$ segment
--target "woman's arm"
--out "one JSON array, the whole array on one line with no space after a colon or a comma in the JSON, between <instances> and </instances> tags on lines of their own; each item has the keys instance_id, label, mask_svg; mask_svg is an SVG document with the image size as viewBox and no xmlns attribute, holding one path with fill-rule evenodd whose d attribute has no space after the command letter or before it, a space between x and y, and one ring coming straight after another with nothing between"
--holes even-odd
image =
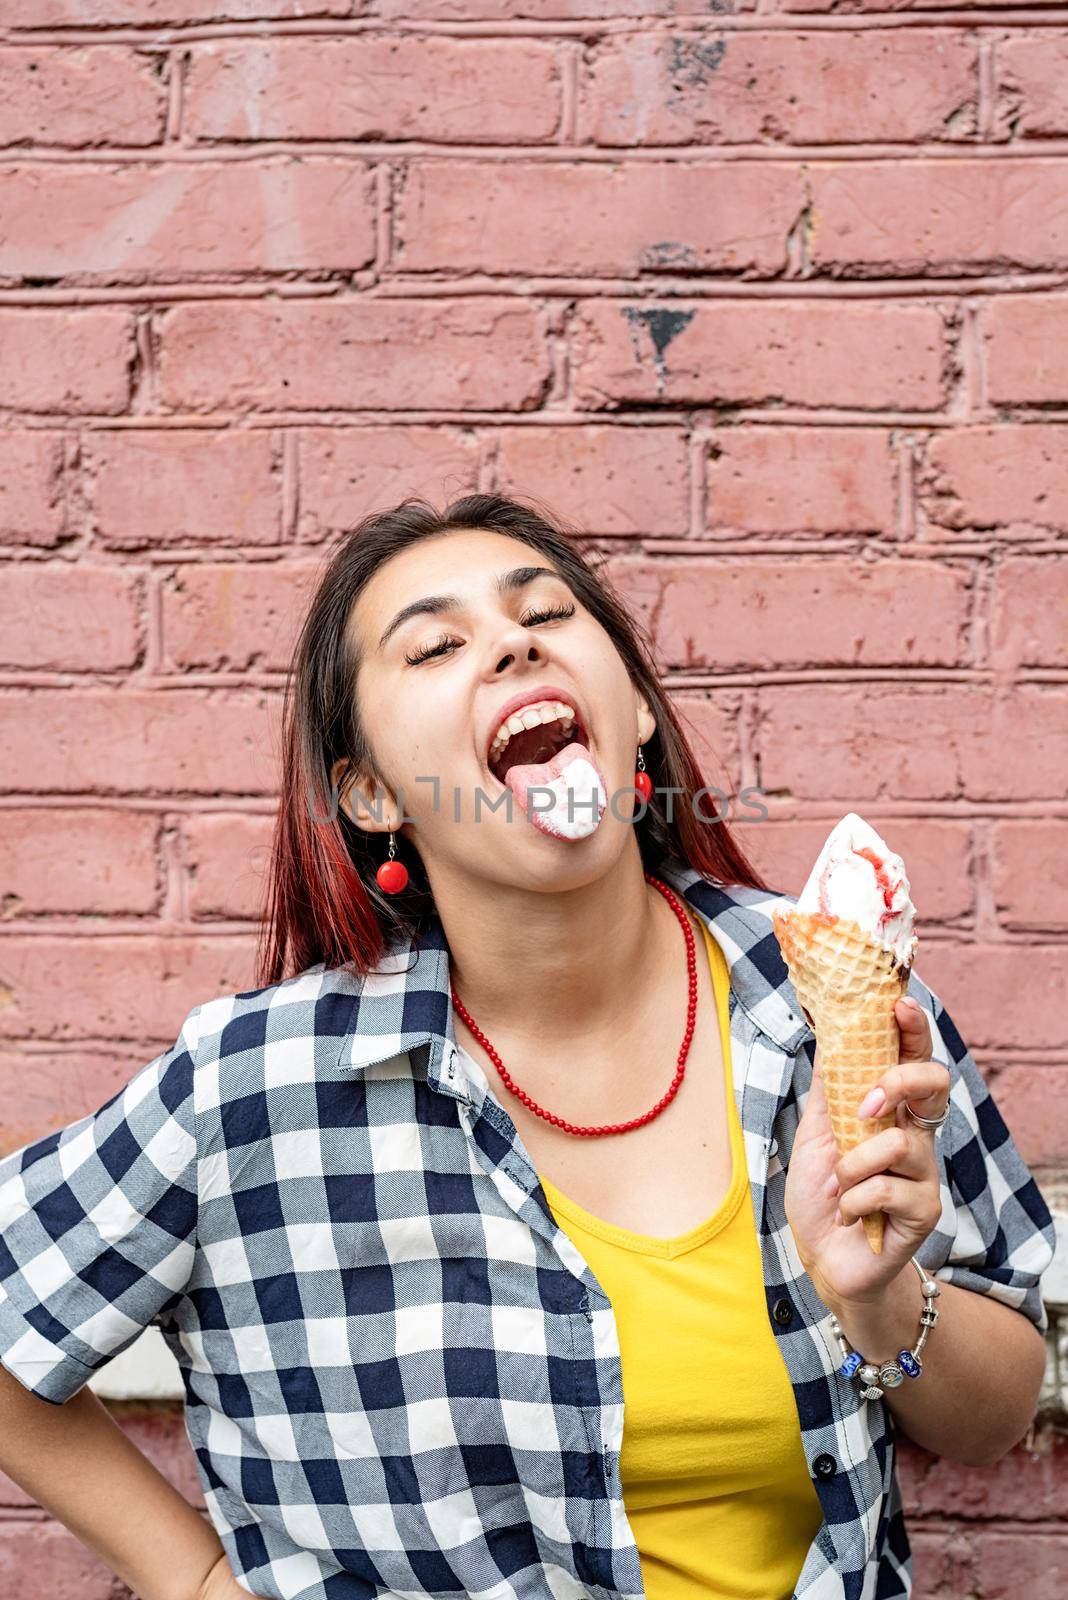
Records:
<instances>
[{"instance_id":1,"label":"woman's arm","mask_svg":"<svg viewBox=\"0 0 1068 1600\"><path fill-rule=\"evenodd\" d=\"M884 1071L859 1109L865 1117L896 1109L896 1123L839 1156L833 1139L817 1049L805 1108L795 1135L786 1183L786 1210L803 1265L819 1300L836 1316L846 1341L871 1364L882 1364L915 1345L920 1332L921 1283L909 1258L916 1255L939 1284L939 1319L923 1347L923 1374L883 1393L883 1402L905 1432L925 1448L972 1466L996 1462L1028 1431L1045 1369L1044 1316L1038 1283L1053 1254L1053 1221L972 1059L940 1002L932 1020L923 1008L899 999L895 1009L901 1035L900 1064ZM876 1209L886 1214L882 1253L872 1253L858 1219ZM950 1117L939 1137L910 1123L903 1110L906 1100L920 1116L936 1117L950 1104ZM930 1059L934 1044L945 1060Z\"/></svg>"},{"instance_id":2,"label":"woman's arm","mask_svg":"<svg viewBox=\"0 0 1068 1600\"><path fill-rule=\"evenodd\" d=\"M1045 1371L1045 1343L1035 1324L1019 1312L979 1292L940 1281L936 1304L941 1315L922 1349L923 1376L884 1390L883 1400L904 1432L926 1449L970 1466L987 1466L998 1460L1024 1436L1032 1420ZM900 1349L912 1349L919 1334L923 1299L919 1276L910 1264L870 1302L851 1305L832 1296L825 1302L837 1318L847 1341L875 1364L894 1359Z\"/></svg>"},{"instance_id":3,"label":"woman's arm","mask_svg":"<svg viewBox=\"0 0 1068 1600\"><path fill-rule=\"evenodd\" d=\"M211 1524L186 1501L129 1440L87 1383L89 1376L131 1343L138 1329L178 1303L197 1262L198 1154L194 1083L199 1008L193 1008L172 1047L148 1063L96 1111L0 1159L0 1467L146 1600L217 1600L249 1593L235 1581L222 1544Z\"/></svg>"},{"instance_id":4,"label":"woman's arm","mask_svg":"<svg viewBox=\"0 0 1068 1600\"><path fill-rule=\"evenodd\" d=\"M61 1522L131 1588L140 1600L194 1600L206 1591L207 1574L225 1553L215 1530L134 1445L88 1385L63 1404L55 1404L28 1391L13 1374L0 1365L0 1466L23 1490ZM248 1593L237 1586L224 1559L224 1566L235 1594Z\"/></svg>"}]
</instances>

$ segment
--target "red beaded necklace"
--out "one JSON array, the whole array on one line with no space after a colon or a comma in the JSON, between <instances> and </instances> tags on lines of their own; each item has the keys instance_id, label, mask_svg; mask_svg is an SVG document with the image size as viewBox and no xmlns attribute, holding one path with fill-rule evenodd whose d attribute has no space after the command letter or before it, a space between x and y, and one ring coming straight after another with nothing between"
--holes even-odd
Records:
<instances>
[{"instance_id":1,"label":"red beaded necklace","mask_svg":"<svg viewBox=\"0 0 1068 1600\"><path fill-rule=\"evenodd\" d=\"M499 1056L459 999L450 979L450 987L453 1004L462 1019L490 1056L506 1087L528 1108L563 1131L582 1136L597 1136L622 1133L646 1124L662 1112L675 1096L683 1080L686 1062L695 1026L697 998L695 943L691 924L678 899L668 886L651 874L645 872L644 879L661 892L671 906L682 926L686 939L689 992L687 1024L679 1054L676 1072L668 1091L648 1112L627 1122L593 1126L576 1125L542 1108L522 1089L516 1085L505 1068Z\"/></svg>"}]
</instances>

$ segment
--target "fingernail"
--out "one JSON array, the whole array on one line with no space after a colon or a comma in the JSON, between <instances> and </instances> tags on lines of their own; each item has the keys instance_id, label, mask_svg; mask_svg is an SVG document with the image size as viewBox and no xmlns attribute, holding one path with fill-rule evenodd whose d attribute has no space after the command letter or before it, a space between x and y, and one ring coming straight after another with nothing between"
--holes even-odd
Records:
<instances>
[{"instance_id":1,"label":"fingernail","mask_svg":"<svg viewBox=\"0 0 1068 1600\"><path fill-rule=\"evenodd\" d=\"M833 1172L825 1186L825 1193L830 1197L835 1197L840 1191L840 1186L836 1176Z\"/></svg>"},{"instance_id":2,"label":"fingernail","mask_svg":"<svg viewBox=\"0 0 1068 1600\"><path fill-rule=\"evenodd\" d=\"M863 1119L869 1119L878 1116L885 1104L886 1100L885 1091L881 1088L875 1088L868 1093L860 1103L857 1109L857 1115Z\"/></svg>"},{"instance_id":3,"label":"fingernail","mask_svg":"<svg viewBox=\"0 0 1068 1600\"><path fill-rule=\"evenodd\" d=\"M917 1001L914 997L908 996L904 998L903 1003L912 1010L918 1013L921 1009Z\"/></svg>"}]
</instances>

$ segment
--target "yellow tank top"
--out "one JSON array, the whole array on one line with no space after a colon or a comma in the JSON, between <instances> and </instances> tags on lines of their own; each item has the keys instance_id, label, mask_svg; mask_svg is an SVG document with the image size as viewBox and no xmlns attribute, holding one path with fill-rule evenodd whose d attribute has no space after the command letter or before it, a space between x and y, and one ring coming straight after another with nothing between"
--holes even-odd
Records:
<instances>
[{"instance_id":1,"label":"yellow tank top","mask_svg":"<svg viewBox=\"0 0 1068 1600\"><path fill-rule=\"evenodd\" d=\"M728 1004L729 972L721 947L704 927L721 1030L733 1169L730 1187L718 1210L688 1231L667 1239L630 1231L596 1218L539 1174L554 1217L579 1250L612 1303L620 1341L624 1402L620 1473L623 1500L639 1553L648 1600L763 1600L790 1595L823 1515L806 1463L792 1386L767 1315L762 1265L732 1078Z\"/></svg>"}]
</instances>

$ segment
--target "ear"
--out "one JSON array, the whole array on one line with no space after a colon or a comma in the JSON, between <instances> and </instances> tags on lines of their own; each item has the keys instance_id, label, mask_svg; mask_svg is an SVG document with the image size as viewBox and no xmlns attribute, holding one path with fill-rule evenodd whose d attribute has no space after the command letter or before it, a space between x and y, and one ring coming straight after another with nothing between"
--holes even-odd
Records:
<instances>
[{"instance_id":1,"label":"ear","mask_svg":"<svg viewBox=\"0 0 1068 1600\"><path fill-rule=\"evenodd\" d=\"M656 721L645 697L640 690L635 690L638 713L637 717L638 727L638 742L643 744L653 737L657 726Z\"/></svg>"},{"instance_id":2,"label":"ear","mask_svg":"<svg viewBox=\"0 0 1068 1600\"><path fill-rule=\"evenodd\" d=\"M395 798L378 783L358 771L348 758L342 757L335 761L331 769L331 786L338 795L338 806L355 825L367 833L389 832L398 828L400 813Z\"/></svg>"}]
</instances>

